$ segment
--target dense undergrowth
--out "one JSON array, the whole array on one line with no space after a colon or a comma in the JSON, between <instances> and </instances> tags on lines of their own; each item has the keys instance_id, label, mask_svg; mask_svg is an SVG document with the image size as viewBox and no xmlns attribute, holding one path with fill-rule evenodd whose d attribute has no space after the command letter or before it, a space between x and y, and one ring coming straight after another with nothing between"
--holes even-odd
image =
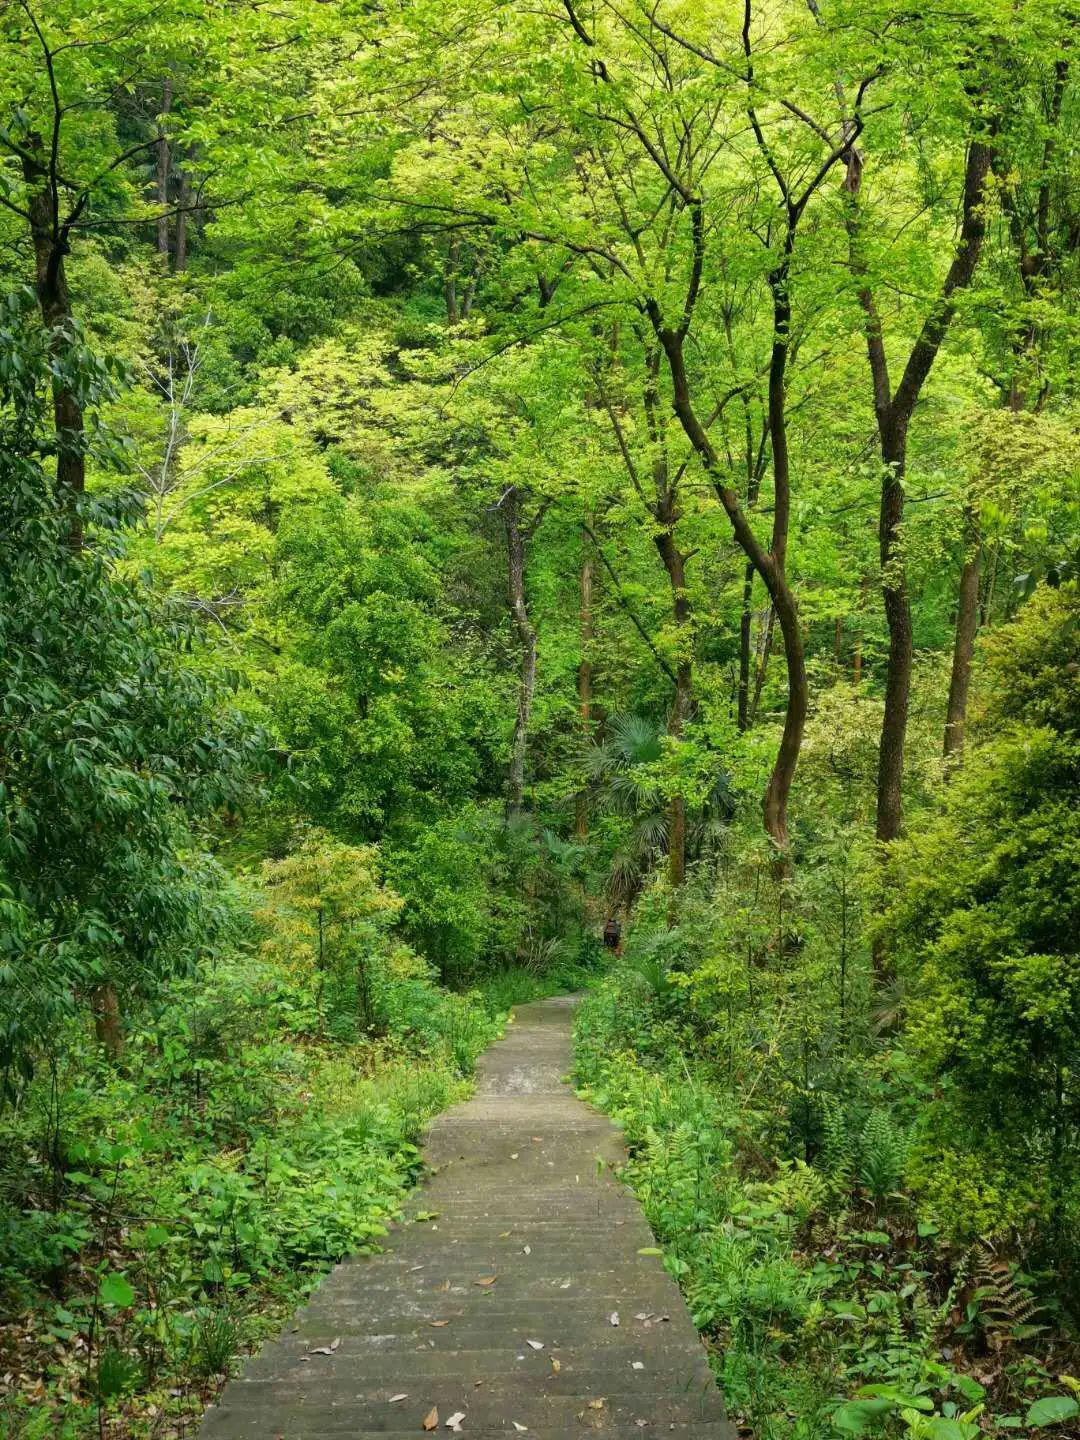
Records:
<instances>
[{"instance_id":1,"label":"dense undergrowth","mask_svg":"<svg viewBox=\"0 0 1080 1440\"><path fill-rule=\"evenodd\" d=\"M966 1440L978 1434L1027 1434L1075 1414L1077 1348L1059 1303L1039 1294L1039 1280L1000 1256L992 1243L948 1244L935 1218L904 1179L910 1132L923 1094L902 1051L889 1048L865 1062L857 1098L825 1107L822 1140L808 1163L790 1142L799 1098L782 1080L782 1061L776 1053L747 1054L734 1072L693 1058L700 1037L679 984L660 997L638 968L629 965L613 975L583 1005L578 1022L578 1076L586 1094L623 1125L631 1156L625 1175L641 1202L708 1344L733 1417L762 1440L860 1434L887 1425L928 1440Z\"/></svg>"},{"instance_id":2,"label":"dense undergrowth","mask_svg":"<svg viewBox=\"0 0 1080 1440\"><path fill-rule=\"evenodd\" d=\"M8 1399L0 1404L0 1435L29 1440L103 1433L128 1436L185 1434L240 1352L272 1332L323 1272L345 1255L377 1248L419 1169L418 1141L428 1118L466 1093L476 1055L498 1034L510 1003L584 983L588 971L574 962L542 975L529 968L499 970L486 986L458 995L439 988L426 965L401 945L367 953L370 986L368 1027L357 1035L355 977L284 962L279 913L277 927L234 942L146 1011L128 1037L121 1066L106 1062L89 1038L73 1042L0 1121L0 1292L7 1321L0 1327L0 1375L7 1376Z\"/></svg>"}]
</instances>

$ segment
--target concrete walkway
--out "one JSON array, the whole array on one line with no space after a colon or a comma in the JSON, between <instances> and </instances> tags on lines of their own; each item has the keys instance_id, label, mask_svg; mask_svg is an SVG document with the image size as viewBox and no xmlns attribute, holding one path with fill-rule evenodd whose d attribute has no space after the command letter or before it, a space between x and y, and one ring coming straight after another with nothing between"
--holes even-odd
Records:
<instances>
[{"instance_id":1,"label":"concrete walkway","mask_svg":"<svg viewBox=\"0 0 1080 1440\"><path fill-rule=\"evenodd\" d=\"M618 1132L607 1119L577 1099L562 1079L572 1064L572 1000L561 998L519 1007L506 1035L480 1060L476 1095L434 1121L424 1155L435 1173L410 1197L410 1222L396 1229L384 1254L345 1261L332 1272L279 1340L263 1347L205 1417L201 1440L354 1440L437 1431L437 1435L571 1437L593 1432L622 1437L675 1436L687 1440L733 1440L721 1400L685 1304L655 1251L655 1242L635 1198L609 1174L624 1156Z\"/></svg>"}]
</instances>

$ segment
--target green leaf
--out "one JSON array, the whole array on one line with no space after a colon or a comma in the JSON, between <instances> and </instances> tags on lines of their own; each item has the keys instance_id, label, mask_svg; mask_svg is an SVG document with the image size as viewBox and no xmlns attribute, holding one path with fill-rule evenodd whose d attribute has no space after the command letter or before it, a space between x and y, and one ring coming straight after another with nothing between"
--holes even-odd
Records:
<instances>
[{"instance_id":1,"label":"green leaf","mask_svg":"<svg viewBox=\"0 0 1080 1440\"><path fill-rule=\"evenodd\" d=\"M103 1304L124 1307L131 1305L135 1297L135 1291L123 1275L116 1273L109 1273L101 1277L99 1292L99 1298Z\"/></svg>"},{"instance_id":2,"label":"green leaf","mask_svg":"<svg viewBox=\"0 0 1080 1440\"><path fill-rule=\"evenodd\" d=\"M926 1412L932 1412L934 1408L932 1401L928 1397L909 1394L893 1384L872 1384L860 1388L857 1393L859 1397L875 1397L888 1400L902 1408L910 1408Z\"/></svg>"},{"instance_id":3,"label":"green leaf","mask_svg":"<svg viewBox=\"0 0 1080 1440\"><path fill-rule=\"evenodd\" d=\"M1040 1399L1033 1403L1027 1412L1026 1424L1037 1428L1059 1424L1076 1416L1080 1411L1080 1402L1067 1396L1049 1396Z\"/></svg>"},{"instance_id":4,"label":"green leaf","mask_svg":"<svg viewBox=\"0 0 1080 1440\"><path fill-rule=\"evenodd\" d=\"M865 1399L846 1402L833 1414L833 1426L843 1434L859 1435L865 1433L875 1422L891 1412L895 1407L891 1400L881 1399Z\"/></svg>"},{"instance_id":5,"label":"green leaf","mask_svg":"<svg viewBox=\"0 0 1080 1440\"><path fill-rule=\"evenodd\" d=\"M660 1256L664 1253L659 1247L651 1246L647 1246L639 1249L637 1253L644 1256Z\"/></svg>"}]
</instances>

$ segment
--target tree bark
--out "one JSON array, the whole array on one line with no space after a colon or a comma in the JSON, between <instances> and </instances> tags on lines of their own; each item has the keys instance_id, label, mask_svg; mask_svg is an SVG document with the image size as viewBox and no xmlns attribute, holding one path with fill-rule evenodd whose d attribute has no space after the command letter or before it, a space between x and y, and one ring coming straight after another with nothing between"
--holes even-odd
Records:
<instances>
[{"instance_id":1,"label":"tree bark","mask_svg":"<svg viewBox=\"0 0 1080 1440\"><path fill-rule=\"evenodd\" d=\"M750 705L748 719L750 728L755 724L771 654L776 614L775 607L770 603L767 608L758 666L756 671L753 694Z\"/></svg>"},{"instance_id":2,"label":"tree bark","mask_svg":"<svg viewBox=\"0 0 1080 1440\"><path fill-rule=\"evenodd\" d=\"M891 388L881 323L859 249L857 214L853 209L849 223L851 266L859 281L858 297L866 317L865 331L883 468L879 514L879 549L884 607L889 636L885 705L879 749L876 819L876 836L883 845L895 840L901 831L904 752L910 693L912 657L912 617L902 545L906 451L909 425L918 400L955 314L957 293L971 285L984 242L986 225L984 212L993 148L987 140L972 140L965 161L960 239L938 298L931 309L912 348L895 392ZM854 200L858 187L856 182L851 191Z\"/></svg>"},{"instance_id":3,"label":"tree bark","mask_svg":"<svg viewBox=\"0 0 1080 1440\"><path fill-rule=\"evenodd\" d=\"M40 136L32 133L27 142L27 152L23 159L23 175L32 189L29 201L30 228L35 261L36 291L44 324L50 332L50 352L60 357L68 343L73 315L65 268L68 240L57 224L57 180L51 175ZM79 504L85 491L84 416L77 396L65 385L53 384L54 423L57 443L56 483L59 496L70 512L66 542L73 551L82 550L83 532Z\"/></svg>"},{"instance_id":4,"label":"tree bark","mask_svg":"<svg viewBox=\"0 0 1080 1440\"><path fill-rule=\"evenodd\" d=\"M656 544L667 573L672 594L672 610L680 645L680 653L677 660L675 692L667 726L668 736L677 741L681 738L693 707L693 660L684 647L689 644L691 613L691 604L686 588L685 557L676 544L673 527L678 517L673 513L668 513L667 527L656 536ZM672 796L669 809L668 842L668 867L671 890L673 898L685 881L687 825L685 796L680 793Z\"/></svg>"},{"instance_id":5,"label":"tree bark","mask_svg":"<svg viewBox=\"0 0 1080 1440\"><path fill-rule=\"evenodd\" d=\"M906 421L897 433L886 432L881 443L884 467L879 518L879 547L884 607L889 637L884 712L879 748L876 818L876 836L885 844L899 836L902 818L902 786L913 652L913 625L905 562L901 550L901 529L904 505L904 474L906 459Z\"/></svg>"},{"instance_id":6,"label":"tree bark","mask_svg":"<svg viewBox=\"0 0 1080 1440\"><path fill-rule=\"evenodd\" d=\"M963 751L970 680L978 624L980 576L980 552L974 516L969 508L965 514L965 554L960 578L951 672L943 747L945 757L958 763Z\"/></svg>"},{"instance_id":7,"label":"tree bark","mask_svg":"<svg viewBox=\"0 0 1080 1440\"><path fill-rule=\"evenodd\" d=\"M156 196L159 207L156 229L156 243L158 252L167 260L170 252L168 210L169 186L171 167L171 146L163 123L159 123L156 172ZM169 115L172 102L172 77L166 77L163 83L161 114L163 118Z\"/></svg>"},{"instance_id":8,"label":"tree bark","mask_svg":"<svg viewBox=\"0 0 1080 1440\"><path fill-rule=\"evenodd\" d=\"M592 592L593 588L593 554L588 536L584 533L580 577L580 608L579 615L581 651L578 670L578 694L579 716L583 740L587 742L592 732L592 670L591 647L593 636ZM583 841L588 835L589 824L588 790L583 786L576 795L575 818L575 836Z\"/></svg>"},{"instance_id":9,"label":"tree bark","mask_svg":"<svg viewBox=\"0 0 1080 1440\"><path fill-rule=\"evenodd\" d=\"M752 634L752 593L755 570L751 562L747 562L744 575L740 629L739 671L737 701L737 726L740 731L746 731L750 725L750 681Z\"/></svg>"},{"instance_id":10,"label":"tree bark","mask_svg":"<svg viewBox=\"0 0 1080 1440\"><path fill-rule=\"evenodd\" d=\"M528 613L525 582L526 545L536 525L527 527L522 523L520 494L516 487L511 487L500 503L508 549L508 598L511 614L521 647L518 697L507 791L507 815L509 819L520 814L523 808L525 771L528 735L535 690L537 662L537 635Z\"/></svg>"},{"instance_id":11,"label":"tree bark","mask_svg":"<svg viewBox=\"0 0 1080 1440\"><path fill-rule=\"evenodd\" d=\"M786 865L790 855L790 837L787 812L788 800L801 746L808 706L808 685L797 603L786 577L786 550L790 513L790 466L786 426L786 368L791 316L787 282L787 264L794 241L794 227L789 231L786 258L769 276L774 306L773 341L769 372L768 417L772 450L774 493L772 541L767 549L756 535L734 491L725 482L725 469L692 403L683 350L684 332L664 325L656 302L648 302L649 312L668 361L675 412L712 482L741 548L765 584L780 625L785 645L788 691L783 734L763 800L763 826Z\"/></svg>"},{"instance_id":12,"label":"tree bark","mask_svg":"<svg viewBox=\"0 0 1080 1440\"><path fill-rule=\"evenodd\" d=\"M119 998L115 985L111 982L105 982L96 987L91 997L91 1008L94 1020L96 1038L110 1061L115 1062L122 1055L124 1041Z\"/></svg>"}]
</instances>

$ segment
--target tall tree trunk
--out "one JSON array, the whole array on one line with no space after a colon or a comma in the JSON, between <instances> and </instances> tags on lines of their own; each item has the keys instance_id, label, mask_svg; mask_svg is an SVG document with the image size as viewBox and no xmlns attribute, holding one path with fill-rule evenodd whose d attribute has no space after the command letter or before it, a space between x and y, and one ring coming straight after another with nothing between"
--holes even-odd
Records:
<instances>
[{"instance_id":1,"label":"tall tree trunk","mask_svg":"<svg viewBox=\"0 0 1080 1440\"><path fill-rule=\"evenodd\" d=\"M106 981L95 988L90 999L96 1037L109 1061L117 1061L123 1050L123 1031L118 993L114 984Z\"/></svg>"},{"instance_id":2,"label":"tall tree trunk","mask_svg":"<svg viewBox=\"0 0 1080 1440\"><path fill-rule=\"evenodd\" d=\"M955 315L958 294L971 284L983 246L986 231L985 206L993 148L987 140L971 140L965 160L960 239L940 293L926 317L894 392L892 388L881 323L861 251L855 198L858 191L858 177L851 188L853 204L848 223L852 271L859 279L858 297L866 317L865 332L883 466L879 518L879 549L884 606L889 635L885 704L879 750L876 819L876 838L885 845L895 839L901 830L904 750L909 705L913 643L911 610L902 545L906 451L909 425L916 405ZM883 950L877 947L874 964L880 979L884 976Z\"/></svg>"},{"instance_id":3,"label":"tall tree trunk","mask_svg":"<svg viewBox=\"0 0 1080 1440\"><path fill-rule=\"evenodd\" d=\"M965 512L964 540L965 554L960 578L951 672L943 747L946 760L953 756L958 763L963 750L971 672L978 624L980 576L980 552L974 516L969 507Z\"/></svg>"},{"instance_id":4,"label":"tall tree trunk","mask_svg":"<svg viewBox=\"0 0 1080 1440\"><path fill-rule=\"evenodd\" d=\"M30 228L35 262L36 291L44 323L50 332L50 350L59 357L68 343L73 315L64 262L69 247L66 235L57 231L55 211L57 201L56 182L51 179L40 134L29 135L23 163L24 178L32 188L29 203ZM79 504L85 490L84 417L77 395L65 385L53 384L53 408L57 446L56 481L59 496L70 512L66 543L73 551L80 551L84 540Z\"/></svg>"},{"instance_id":5,"label":"tall tree trunk","mask_svg":"<svg viewBox=\"0 0 1080 1440\"><path fill-rule=\"evenodd\" d=\"M913 654L913 625L905 562L901 548L901 531L904 503L904 473L906 458L906 422L897 433L886 434L882 445L884 465L879 522L879 549L884 607L889 637L884 713L879 748L876 820L876 836L884 844L899 836L902 814L902 785Z\"/></svg>"},{"instance_id":6,"label":"tall tree trunk","mask_svg":"<svg viewBox=\"0 0 1080 1440\"><path fill-rule=\"evenodd\" d=\"M737 724L740 731L746 731L750 725L750 681L752 638L752 595L755 570L752 563L747 562L744 573L740 627L739 671L737 701Z\"/></svg>"},{"instance_id":7,"label":"tall tree trunk","mask_svg":"<svg viewBox=\"0 0 1080 1440\"><path fill-rule=\"evenodd\" d=\"M686 589L685 558L676 544L673 526L678 516L669 511L661 522L668 526L656 536L656 543L668 576L672 594L672 611L680 648L675 671L676 681L675 692L667 726L668 736L677 741L681 738L693 708L693 660L687 648L690 644L691 603ZM673 900L685 880L687 825L685 796L680 793L671 797L669 808L668 843L668 871Z\"/></svg>"},{"instance_id":8,"label":"tall tree trunk","mask_svg":"<svg viewBox=\"0 0 1080 1440\"><path fill-rule=\"evenodd\" d=\"M167 259L170 251L168 214L169 184L171 165L171 148L164 121L170 112L172 103L172 78L167 76L163 83L161 111L162 120L159 124L156 171L156 195L159 211L156 228L157 252Z\"/></svg>"},{"instance_id":9,"label":"tall tree trunk","mask_svg":"<svg viewBox=\"0 0 1080 1440\"><path fill-rule=\"evenodd\" d=\"M756 720L771 655L776 614L775 608L771 602L768 606L765 620L760 652L748 717L749 727L753 726Z\"/></svg>"},{"instance_id":10,"label":"tall tree trunk","mask_svg":"<svg viewBox=\"0 0 1080 1440\"><path fill-rule=\"evenodd\" d=\"M864 619L870 588L870 579L868 575L863 575L860 584L860 596L859 603L860 621L856 631L853 649L852 666L852 683L857 688L861 683L863 671L864 649Z\"/></svg>"},{"instance_id":11,"label":"tall tree trunk","mask_svg":"<svg viewBox=\"0 0 1080 1440\"><path fill-rule=\"evenodd\" d=\"M583 535L583 545L580 575L580 606L579 617L581 650L578 671L578 694L579 716L583 741L587 742L592 732L592 670L591 647L593 636L593 615L592 602L593 580L593 551L587 535ZM588 792L584 785L576 795L575 834L580 841L587 837L589 825Z\"/></svg>"},{"instance_id":12,"label":"tall tree trunk","mask_svg":"<svg viewBox=\"0 0 1080 1440\"><path fill-rule=\"evenodd\" d=\"M525 768L529 728L535 690L537 659L537 635L528 613L525 584L525 562L529 532L523 524L520 509L520 498L516 488L510 488L500 504L507 542L508 558L508 597L511 614L521 647L517 708L508 781L507 804L507 818L519 815L523 807Z\"/></svg>"}]
</instances>

